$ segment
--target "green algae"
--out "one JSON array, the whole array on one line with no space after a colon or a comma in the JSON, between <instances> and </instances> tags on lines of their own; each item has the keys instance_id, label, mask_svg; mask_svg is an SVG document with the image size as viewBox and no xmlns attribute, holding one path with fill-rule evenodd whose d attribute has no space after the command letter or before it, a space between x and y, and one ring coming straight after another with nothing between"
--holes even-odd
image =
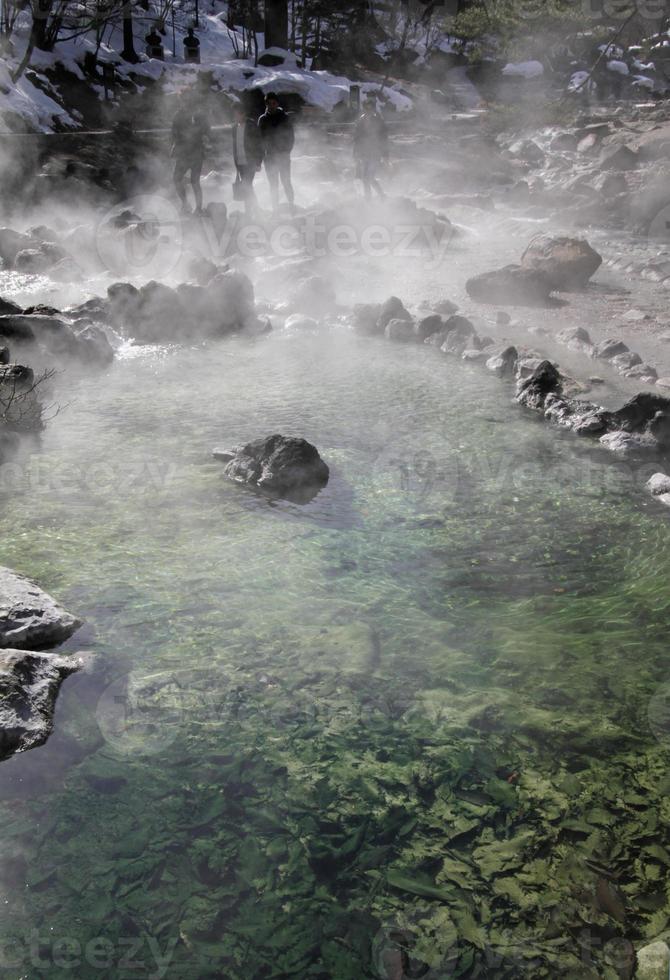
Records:
<instances>
[{"instance_id":1,"label":"green algae","mask_svg":"<svg viewBox=\"0 0 670 980\"><path fill-rule=\"evenodd\" d=\"M103 967L83 957L83 977L156 976L155 949L170 955L163 975L176 978L239 977L618 977L626 975L631 946L668 931L668 743L662 713L649 711L666 684L668 529L629 492L629 475L601 462L580 485L578 449L555 433L542 433L510 407L493 433L485 416L501 411L497 383L474 397L461 377L441 399L426 397L427 380L441 384L433 361L405 358L400 379L390 353L376 364L384 382L361 394L354 350L345 418L342 391L301 389L296 417L308 417L320 449L335 445L341 490L306 512L259 503L220 483L218 470L203 459L217 428L196 405L172 433L155 405L146 409L159 428L149 436L113 425L113 412L93 402L84 430L97 463L122 455L137 470L148 452L165 468L184 439L188 456L160 486L119 495L117 480L44 493L30 489L4 500L3 561L35 575L87 618L98 661L94 674L69 681L60 701L56 734L44 750L11 760L0 773L3 828L2 939L15 939L30 977L72 977L53 949L57 938L84 948L99 936L112 945ZM228 369L225 399L195 359L199 379L235 431L244 412L262 426L252 392L234 410L250 366ZM47 439L45 465L60 469L82 437L63 422ZM392 425L352 433L355 417L391 416L401 379L410 394ZM421 463L399 468L417 432L423 432ZM520 445L536 467L510 484ZM121 397L125 416L144 411L129 382ZM40 961L31 966L30 930L39 932ZM458 394L471 411L468 427L455 414ZM120 963L133 942L138 947L132 971ZM570 463L575 485L556 477ZM341 368L325 380L342 385ZM377 467L363 467L373 449Z\"/></svg>"}]
</instances>

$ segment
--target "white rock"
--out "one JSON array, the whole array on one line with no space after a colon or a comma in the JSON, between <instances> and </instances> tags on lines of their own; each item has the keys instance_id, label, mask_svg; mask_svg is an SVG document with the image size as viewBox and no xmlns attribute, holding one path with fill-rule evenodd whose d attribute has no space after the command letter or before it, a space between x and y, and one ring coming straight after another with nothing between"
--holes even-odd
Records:
<instances>
[{"instance_id":1,"label":"white rock","mask_svg":"<svg viewBox=\"0 0 670 980\"><path fill-rule=\"evenodd\" d=\"M637 969L635 975L636 980L667 980L670 973L670 949L664 941L657 941L637 951Z\"/></svg>"},{"instance_id":2,"label":"white rock","mask_svg":"<svg viewBox=\"0 0 670 980\"><path fill-rule=\"evenodd\" d=\"M646 487L652 495L670 494L670 476L660 472L653 475L646 484Z\"/></svg>"}]
</instances>

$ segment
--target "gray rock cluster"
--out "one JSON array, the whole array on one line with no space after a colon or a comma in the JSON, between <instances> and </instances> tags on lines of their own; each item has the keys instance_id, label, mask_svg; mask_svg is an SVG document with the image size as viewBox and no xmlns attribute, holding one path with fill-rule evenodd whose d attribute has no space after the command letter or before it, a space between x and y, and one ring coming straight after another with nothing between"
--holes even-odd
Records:
<instances>
[{"instance_id":1,"label":"gray rock cluster","mask_svg":"<svg viewBox=\"0 0 670 980\"><path fill-rule=\"evenodd\" d=\"M475 276L467 281L466 288L469 296L477 302L500 305L539 306L549 306L552 302L551 295L554 291L584 288L603 262L601 256L583 239L542 235L533 239L524 253L519 264L509 265L501 269Z\"/></svg>"},{"instance_id":2,"label":"gray rock cluster","mask_svg":"<svg viewBox=\"0 0 670 980\"><path fill-rule=\"evenodd\" d=\"M82 667L85 660L80 656L64 656L43 652L64 642L80 627L82 623L30 580L4 567L0 567L0 760L44 743L52 732L54 708L60 685L67 676Z\"/></svg>"},{"instance_id":3,"label":"gray rock cluster","mask_svg":"<svg viewBox=\"0 0 670 980\"><path fill-rule=\"evenodd\" d=\"M541 412L549 420L580 435L596 437L605 448L624 456L641 456L666 452L670 447L670 399L651 393L641 392L616 411L609 411L593 403L567 397L563 394L563 380L557 368L548 361L543 361L529 377L518 382L517 401L528 408Z\"/></svg>"},{"instance_id":4,"label":"gray rock cluster","mask_svg":"<svg viewBox=\"0 0 670 980\"><path fill-rule=\"evenodd\" d=\"M581 327L574 327L562 330L556 336L556 340L561 344L576 352L583 353L590 357L606 362L619 373L625 377L636 380L649 385L655 384L658 378L658 373L654 367L644 362L639 354L630 350L622 340L607 339L598 343L593 343L587 330Z\"/></svg>"},{"instance_id":5,"label":"gray rock cluster","mask_svg":"<svg viewBox=\"0 0 670 980\"><path fill-rule=\"evenodd\" d=\"M267 328L266 324L260 324L256 315L253 286L246 275L231 271L221 271L213 265L207 284L185 283L174 289L156 281L151 281L139 288L128 282L115 283L109 287L105 298L95 298L67 312L78 323L83 321L103 323L115 329L123 336L141 343L176 343L218 337L237 332L261 332Z\"/></svg>"}]
</instances>

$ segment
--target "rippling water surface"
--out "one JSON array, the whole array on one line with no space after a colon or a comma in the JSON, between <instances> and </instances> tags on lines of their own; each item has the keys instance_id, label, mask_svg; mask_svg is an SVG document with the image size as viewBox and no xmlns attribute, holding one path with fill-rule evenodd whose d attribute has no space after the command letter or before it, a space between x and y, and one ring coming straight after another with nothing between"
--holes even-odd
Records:
<instances>
[{"instance_id":1,"label":"rippling water surface","mask_svg":"<svg viewBox=\"0 0 670 980\"><path fill-rule=\"evenodd\" d=\"M0 767L2 964L10 977L330 978L630 976L630 944L653 938L667 928L667 726L668 526L638 489L641 475L521 411L503 382L422 349L391 347L336 332L324 338L274 336L260 343L156 352L117 362L109 375L65 379L67 404L49 425L38 453L1 469L3 563L33 576L88 621L66 648L94 650L94 667L65 682L50 743ZM271 502L224 481L211 451L276 431L303 436L316 444L331 467L330 485L308 506Z\"/></svg>"}]
</instances>

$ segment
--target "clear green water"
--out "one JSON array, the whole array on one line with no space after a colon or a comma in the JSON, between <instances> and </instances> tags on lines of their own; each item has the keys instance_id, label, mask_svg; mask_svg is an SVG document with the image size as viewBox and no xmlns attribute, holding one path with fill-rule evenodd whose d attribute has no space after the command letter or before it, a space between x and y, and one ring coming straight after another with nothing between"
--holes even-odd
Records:
<instances>
[{"instance_id":1,"label":"clear green water","mask_svg":"<svg viewBox=\"0 0 670 980\"><path fill-rule=\"evenodd\" d=\"M88 622L67 649L93 649L94 667L66 681L58 705L55 733L45 747L7 761L0 769L0 975L15 978L208 978L603 977L626 977L630 945L663 934L669 923L667 830L670 820L667 725L668 525L634 485L641 476L519 410L504 383L422 349L402 349L335 334L327 339L274 337L257 345L176 351L119 362L108 376L68 380L68 405L48 428L39 454L1 471L3 563L36 577ZM209 450L275 431L313 440L333 469L329 487L308 507L270 503L223 481Z\"/></svg>"}]
</instances>

